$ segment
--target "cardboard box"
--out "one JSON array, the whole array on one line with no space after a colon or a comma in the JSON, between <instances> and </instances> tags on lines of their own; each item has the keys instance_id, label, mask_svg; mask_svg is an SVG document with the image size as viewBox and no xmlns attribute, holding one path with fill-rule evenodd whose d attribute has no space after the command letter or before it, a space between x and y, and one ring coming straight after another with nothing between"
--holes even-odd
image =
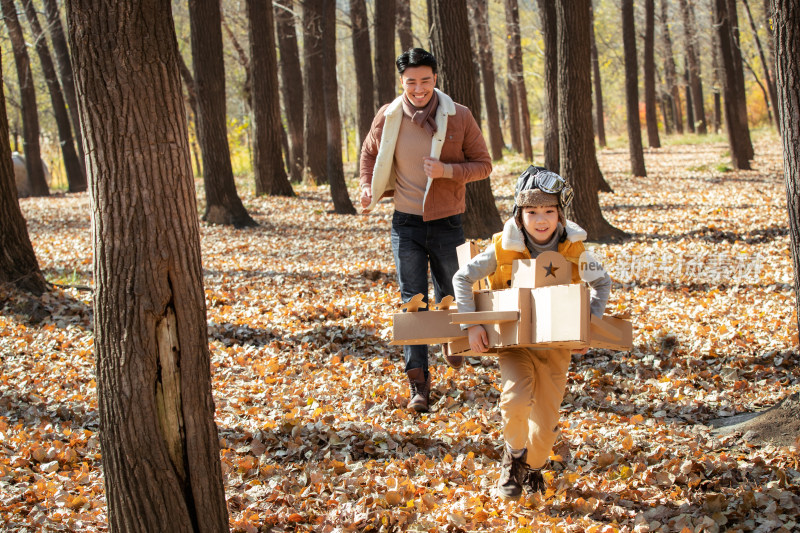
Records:
<instances>
[{"instance_id":1,"label":"cardboard box","mask_svg":"<svg viewBox=\"0 0 800 533\"><path fill-rule=\"evenodd\" d=\"M547 251L542 253L535 259L513 260L512 267L511 287L534 288L570 284L572 277L572 264L562 255L554 251Z\"/></svg>"},{"instance_id":2,"label":"cardboard box","mask_svg":"<svg viewBox=\"0 0 800 533\"><path fill-rule=\"evenodd\" d=\"M548 347L561 348L581 349L588 346L590 322L589 292L585 284L570 284L532 289L534 330L532 337L532 344L541 344L546 343Z\"/></svg>"},{"instance_id":3,"label":"cardboard box","mask_svg":"<svg viewBox=\"0 0 800 533\"><path fill-rule=\"evenodd\" d=\"M467 241L456 248L459 268L461 268L470 262L470 260L481 252L478 246L473 241ZM486 289L489 289L488 279L484 279L477 282L473 285L473 291L478 291Z\"/></svg>"},{"instance_id":4,"label":"cardboard box","mask_svg":"<svg viewBox=\"0 0 800 533\"><path fill-rule=\"evenodd\" d=\"M518 321L506 321L484 325L488 335L490 347L501 347L525 344L530 344L532 338L531 334L533 326L532 317L531 288L512 288L502 290L482 291L475 294L476 311L519 311L519 317Z\"/></svg>"},{"instance_id":5,"label":"cardboard box","mask_svg":"<svg viewBox=\"0 0 800 533\"><path fill-rule=\"evenodd\" d=\"M451 315L458 312L455 308L450 310L432 311L402 312L393 314L393 339L391 345L442 344L460 338L465 338L468 333L457 324L452 324Z\"/></svg>"},{"instance_id":6,"label":"cardboard box","mask_svg":"<svg viewBox=\"0 0 800 533\"><path fill-rule=\"evenodd\" d=\"M632 322L627 320L605 315L600 319L595 316L591 316L590 337L589 347L623 351L631 350L633 346L632 336Z\"/></svg>"}]
</instances>

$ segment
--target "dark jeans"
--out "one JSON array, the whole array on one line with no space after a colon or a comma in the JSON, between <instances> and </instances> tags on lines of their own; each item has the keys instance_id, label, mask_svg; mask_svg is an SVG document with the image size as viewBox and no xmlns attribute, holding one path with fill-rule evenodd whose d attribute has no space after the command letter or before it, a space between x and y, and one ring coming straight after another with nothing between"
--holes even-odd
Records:
<instances>
[{"instance_id":1,"label":"dark jeans","mask_svg":"<svg viewBox=\"0 0 800 533\"><path fill-rule=\"evenodd\" d=\"M460 214L436 220L424 222L422 217L395 211L392 219L391 242L402 301L407 302L417 294L422 293L427 304L428 300L428 270L429 264L434 287L435 302L439 302L445 295L454 295L452 279L458 268L456 247L465 242ZM428 367L428 345L405 345L404 349L405 371L422 367L427 377Z\"/></svg>"}]
</instances>

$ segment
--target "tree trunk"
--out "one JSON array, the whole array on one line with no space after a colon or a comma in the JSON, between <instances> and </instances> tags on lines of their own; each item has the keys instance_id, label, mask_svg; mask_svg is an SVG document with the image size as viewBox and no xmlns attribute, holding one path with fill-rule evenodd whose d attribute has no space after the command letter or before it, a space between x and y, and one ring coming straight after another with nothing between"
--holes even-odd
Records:
<instances>
[{"instance_id":1,"label":"tree trunk","mask_svg":"<svg viewBox=\"0 0 800 533\"><path fill-rule=\"evenodd\" d=\"M45 81L50 95L53 113L56 123L68 185L68 191L72 193L81 192L87 190L87 181L76 152L69 117L53 60L47 45L47 41L39 22L37 13L32 0L21 0L29 23Z\"/></svg>"},{"instance_id":2,"label":"tree trunk","mask_svg":"<svg viewBox=\"0 0 800 533\"><path fill-rule=\"evenodd\" d=\"M677 133L682 135L684 131L683 125L681 97L678 82L677 70L675 65L671 35L669 29L669 20L667 4L667 0L661 0L661 18L662 36L664 59L664 64L665 82L670 95L670 102L673 121Z\"/></svg>"},{"instance_id":3,"label":"tree trunk","mask_svg":"<svg viewBox=\"0 0 800 533\"><path fill-rule=\"evenodd\" d=\"M508 104L508 108L506 114L508 121L510 134L511 138L512 150L517 153L522 153L518 106L518 100L515 87L509 74L507 74L506 85Z\"/></svg>"},{"instance_id":4,"label":"tree trunk","mask_svg":"<svg viewBox=\"0 0 800 533\"><path fill-rule=\"evenodd\" d=\"M336 71L336 6L334 1L324 1L322 16L323 80L325 119L327 130L327 172L334 209L337 214L357 214L350 199L344 176L342 157L341 123L338 98L338 85Z\"/></svg>"},{"instance_id":5,"label":"tree trunk","mask_svg":"<svg viewBox=\"0 0 800 533\"><path fill-rule=\"evenodd\" d=\"M648 143L651 148L660 148L661 146L658 129L658 124L656 103L654 43L654 39L655 31L654 27L655 21L655 13L654 0L645 0L645 8L646 24L644 44L644 85L645 91L646 125Z\"/></svg>"},{"instance_id":6,"label":"tree trunk","mask_svg":"<svg viewBox=\"0 0 800 533\"><path fill-rule=\"evenodd\" d=\"M722 122L721 99L721 93L720 88L721 84L719 60L720 48L718 32L714 32L713 36L712 55L712 70L713 74L712 81L713 109L712 130L715 134L720 131Z\"/></svg>"},{"instance_id":7,"label":"tree trunk","mask_svg":"<svg viewBox=\"0 0 800 533\"><path fill-rule=\"evenodd\" d=\"M684 72L685 92L686 108L687 128L692 133L696 133L696 126L694 116L694 109L688 62L684 56Z\"/></svg>"},{"instance_id":8,"label":"tree trunk","mask_svg":"<svg viewBox=\"0 0 800 533\"><path fill-rule=\"evenodd\" d=\"M559 142L558 119L558 89L557 84L558 62L557 50L558 40L556 24L555 4L549 0L537 0L540 15L544 45L544 95L545 107L543 120L544 152L544 167L559 174Z\"/></svg>"},{"instance_id":9,"label":"tree trunk","mask_svg":"<svg viewBox=\"0 0 800 533\"><path fill-rule=\"evenodd\" d=\"M468 35L469 27L466 0L432 0L430 12L432 52L436 57L440 66L439 83L443 91L455 101L470 109L474 108L479 98L479 92L473 81L471 51L467 40L458 37ZM490 178L468 183L466 187L466 209L463 219L464 234L467 239L485 239L502 229L502 223L491 188Z\"/></svg>"},{"instance_id":10,"label":"tree trunk","mask_svg":"<svg viewBox=\"0 0 800 533\"><path fill-rule=\"evenodd\" d=\"M282 157L281 140L282 127L280 113L277 64L275 45L272 5L260 0L247 0L246 5L248 16L248 34L250 46L250 58L252 93L252 107L254 119L254 167L256 195L295 196L288 180Z\"/></svg>"},{"instance_id":11,"label":"tree trunk","mask_svg":"<svg viewBox=\"0 0 800 533\"><path fill-rule=\"evenodd\" d=\"M0 283L9 283L20 289L40 296L47 288L47 284L42 274L30 240L25 220L19 207L13 167L4 93L0 84Z\"/></svg>"},{"instance_id":12,"label":"tree trunk","mask_svg":"<svg viewBox=\"0 0 800 533\"><path fill-rule=\"evenodd\" d=\"M790 238L794 275L795 309L800 309L800 154L796 151L800 143L800 58L800 5L794 0L772 0L772 12L776 58L776 83L780 103L779 110L781 135L783 150ZM797 314L798 327L800 327L800 314Z\"/></svg>"},{"instance_id":13,"label":"tree trunk","mask_svg":"<svg viewBox=\"0 0 800 533\"><path fill-rule=\"evenodd\" d=\"M40 130L39 125L35 91L35 85L22 29L18 19L14 0L1 0L0 3L12 46L19 83L23 122L23 149L25 158L28 181L28 193L32 196L49 196L49 189L45 178L39 141Z\"/></svg>"},{"instance_id":14,"label":"tree trunk","mask_svg":"<svg viewBox=\"0 0 800 533\"><path fill-rule=\"evenodd\" d=\"M214 415L197 211L177 58L178 48L168 0L116 3L70 0L67 9L82 122L92 171L94 258L94 323L97 389L101 428L100 437L110 531L140 531L228 532L229 528Z\"/></svg>"},{"instance_id":15,"label":"tree trunk","mask_svg":"<svg viewBox=\"0 0 800 533\"><path fill-rule=\"evenodd\" d=\"M280 55L280 60L279 64L282 82L281 87L287 124L291 147L290 172L291 180L298 183L302 181L305 155L304 142L304 96L303 77L299 57L299 50L293 10L293 0L275 0L274 9Z\"/></svg>"},{"instance_id":16,"label":"tree trunk","mask_svg":"<svg viewBox=\"0 0 800 533\"><path fill-rule=\"evenodd\" d=\"M753 16L752 15L748 0L743 0L743 4L750 24L757 47L764 72L764 76L768 91L770 106L773 111L775 124L780 133L780 123L778 113L778 106L777 91L775 81L771 73L770 65L767 61Z\"/></svg>"},{"instance_id":17,"label":"tree trunk","mask_svg":"<svg viewBox=\"0 0 800 533\"><path fill-rule=\"evenodd\" d=\"M689 79L694 107L694 120L697 133L702 134L707 134L707 128L701 77L701 68L696 47L697 43L697 34L694 22L694 16L693 5L689 4L686 0L679 0L680 5L683 17L686 55L688 63Z\"/></svg>"},{"instance_id":18,"label":"tree trunk","mask_svg":"<svg viewBox=\"0 0 800 533\"><path fill-rule=\"evenodd\" d=\"M375 27L374 31L375 49L375 75L376 97L379 106L392 101L397 95L395 40L395 0L380 0L375 3ZM464 34L464 38L469 34Z\"/></svg>"},{"instance_id":19,"label":"tree trunk","mask_svg":"<svg viewBox=\"0 0 800 533\"><path fill-rule=\"evenodd\" d=\"M509 77L516 97L515 101L517 105L519 143L525 160L531 162L533 161L533 154L531 142L531 135L530 116L527 99L524 77L521 42L519 23L518 0L504 0L506 21L508 64Z\"/></svg>"},{"instance_id":20,"label":"tree trunk","mask_svg":"<svg viewBox=\"0 0 800 533\"><path fill-rule=\"evenodd\" d=\"M750 169L750 161L753 157L753 153L746 113L746 106L740 103L745 100L743 77L737 73L737 68L741 70L741 59L738 48L738 43L733 34L733 15L729 10L730 6L728 0L714 0L714 22L719 36L720 52L723 69L723 85L726 126L733 165L738 169Z\"/></svg>"},{"instance_id":21,"label":"tree trunk","mask_svg":"<svg viewBox=\"0 0 800 533\"><path fill-rule=\"evenodd\" d=\"M350 0L350 16L352 28L352 37L353 57L355 70L356 86L358 132L358 142L359 148L367 135L376 111L374 93L373 75L371 57L371 48L369 34L367 13L365 0ZM360 161L360 151L358 159Z\"/></svg>"},{"instance_id":22,"label":"tree trunk","mask_svg":"<svg viewBox=\"0 0 800 533\"><path fill-rule=\"evenodd\" d=\"M621 0L622 28L624 52L626 105L627 111L627 126L632 175L645 178L646 174L643 151L639 113L638 84L638 67L636 47L636 38L634 18L633 0Z\"/></svg>"},{"instance_id":23,"label":"tree trunk","mask_svg":"<svg viewBox=\"0 0 800 533\"><path fill-rule=\"evenodd\" d=\"M304 76L306 89L304 94L305 124L304 144L306 148L304 171L304 179L308 182L315 185L327 183L327 152L322 148L327 146L327 138L325 116L325 106L323 82L322 12L324 0L305 0L303 9L304 57L305 55Z\"/></svg>"},{"instance_id":24,"label":"tree trunk","mask_svg":"<svg viewBox=\"0 0 800 533\"><path fill-rule=\"evenodd\" d=\"M560 173L573 185L575 196L571 211L572 219L587 230L590 241L610 241L623 239L627 234L608 223L603 217L598 200L598 184L601 178L601 172L597 162L592 127L591 110L590 45L590 0L556 0L559 69L558 78Z\"/></svg>"},{"instance_id":25,"label":"tree trunk","mask_svg":"<svg viewBox=\"0 0 800 533\"><path fill-rule=\"evenodd\" d=\"M237 193L231 164L230 151L227 138L225 80L222 40L220 0L189 0L189 9L194 75L198 104L198 134L204 170L203 175L206 197L206 209L203 219L209 223L231 225L237 228L258 225L247 212Z\"/></svg>"},{"instance_id":26,"label":"tree trunk","mask_svg":"<svg viewBox=\"0 0 800 533\"><path fill-rule=\"evenodd\" d=\"M595 123L599 146L602 147L607 147L604 123L604 111L602 85L600 73L598 53L595 36L594 25L593 8L590 0L590 21L591 25L590 32L590 50L594 85L595 105L596 116Z\"/></svg>"},{"instance_id":27,"label":"tree trunk","mask_svg":"<svg viewBox=\"0 0 800 533\"><path fill-rule=\"evenodd\" d=\"M502 159L503 155L502 151L504 143L503 139L495 85L496 81L494 66L492 44L490 37L487 0L471 0L472 17L476 30L479 51L478 52L480 63L488 130L492 157L495 161Z\"/></svg>"},{"instance_id":28,"label":"tree trunk","mask_svg":"<svg viewBox=\"0 0 800 533\"><path fill-rule=\"evenodd\" d=\"M412 22L410 0L395 0L396 4L397 29L397 33L400 45L402 51L406 51L414 47L413 38Z\"/></svg>"},{"instance_id":29,"label":"tree trunk","mask_svg":"<svg viewBox=\"0 0 800 533\"><path fill-rule=\"evenodd\" d=\"M85 158L80 121L71 60L67 41L62 24L59 8L56 0L44 0L46 18L55 56L62 88L67 104L70 115L82 173L86 177Z\"/></svg>"}]
</instances>

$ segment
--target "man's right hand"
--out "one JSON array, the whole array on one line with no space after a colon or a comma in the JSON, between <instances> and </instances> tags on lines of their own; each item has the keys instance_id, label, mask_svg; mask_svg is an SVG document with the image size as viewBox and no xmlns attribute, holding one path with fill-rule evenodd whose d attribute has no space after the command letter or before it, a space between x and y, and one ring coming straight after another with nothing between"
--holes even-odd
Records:
<instances>
[{"instance_id":1,"label":"man's right hand","mask_svg":"<svg viewBox=\"0 0 800 533\"><path fill-rule=\"evenodd\" d=\"M468 330L468 336L470 347L474 352L481 353L488 351L488 336L484 327L478 324L470 327Z\"/></svg>"},{"instance_id":2,"label":"man's right hand","mask_svg":"<svg viewBox=\"0 0 800 533\"><path fill-rule=\"evenodd\" d=\"M371 185L366 184L368 185L362 186L360 204L361 202L362 212L369 212L366 210L372 202L372 196Z\"/></svg>"}]
</instances>

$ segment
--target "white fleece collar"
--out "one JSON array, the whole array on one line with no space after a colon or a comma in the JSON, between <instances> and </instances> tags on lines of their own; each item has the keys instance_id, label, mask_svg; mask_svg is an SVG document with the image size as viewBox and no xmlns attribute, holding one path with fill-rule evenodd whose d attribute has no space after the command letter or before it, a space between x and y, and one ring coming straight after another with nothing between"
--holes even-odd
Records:
<instances>
[{"instance_id":1,"label":"white fleece collar","mask_svg":"<svg viewBox=\"0 0 800 533\"><path fill-rule=\"evenodd\" d=\"M515 219L511 218L505 223L501 239L501 247L507 250L519 252L523 252L526 248L524 233L517 227ZM586 231L578 225L572 221L566 220L566 239L571 242L575 242L584 241L587 237Z\"/></svg>"},{"instance_id":2,"label":"white fleece collar","mask_svg":"<svg viewBox=\"0 0 800 533\"><path fill-rule=\"evenodd\" d=\"M455 105L452 99L447 95L438 89L434 89L437 95L439 103L437 109L437 115L443 114L450 115L456 115L456 110ZM400 110L402 113L402 101L403 95L401 94L388 106L384 112L384 116L389 116Z\"/></svg>"}]
</instances>

